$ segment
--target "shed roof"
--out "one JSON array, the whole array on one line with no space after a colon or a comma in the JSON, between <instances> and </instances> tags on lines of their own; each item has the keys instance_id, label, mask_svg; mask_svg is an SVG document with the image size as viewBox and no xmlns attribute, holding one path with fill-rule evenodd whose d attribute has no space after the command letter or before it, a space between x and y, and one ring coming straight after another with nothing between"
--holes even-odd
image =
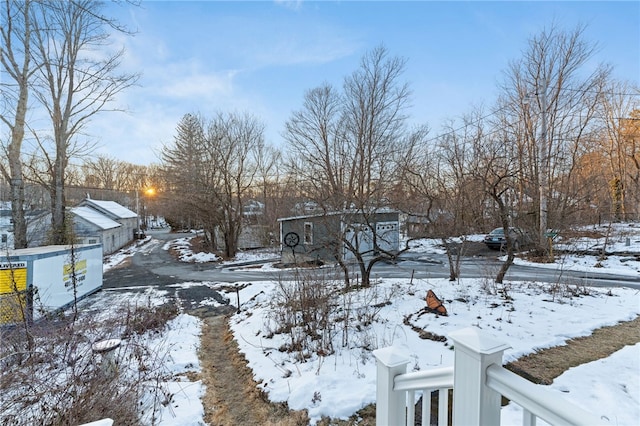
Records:
<instances>
[{"instance_id":1,"label":"shed roof","mask_svg":"<svg viewBox=\"0 0 640 426\"><path fill-rule=\"evenodd\" d=\"M51 254L58 254L56 253L68 254L72 247L71 245L51 245L47 246L30 247L21 249L10 249L8 252L8 258L23 257L28 257L37 258L50 257ZM79 244L73 245L73 249L79 251L90 250L95 248L102 247L98 244ZM7 258L6 253L0 255L0 262L5 262ZM9 259L10 262L14 262L16 259Z\"/></svg>"},{"instance_id":2,"label":"shed roof","mask_svg":"<svg viewBox=\"0 0 640 426\"><path fill-rule=\"evenodd\" d=\"M134 212L116 202L112 201L98 200L90 199L86 199L82 201L81 205L93 207L99 210L102 210L110 214L119 219L136 218L138 215Z\"/></svg>"},{"instance_id":3,"label":"shed roof","mask_svg":"<svg viewBox=\"0 0 640 426\"><path fill-rule=\"evenodd\" d=\"M342 215L351 215L378 214L399 213L399 211L389 208L378 208L373 211L364 211L356 209L350 209L342 211L336 211L316 213L317 214L303 215L280 218L277 219L278 222L290 221L323 217L329 216Z\"/></svg>"},{"instance_id":4,"label":"shed roof","mask_svg":"<svg viewBox=\"0 0 640 426\"><path fill-rule=\"evenodd\" d=\"M90 207L86 206L81 206L70 209L72 213L81 218L95 225L99 228L104 230L108 229L112 229L121 226L118 222L114 221L98 211Z\"/></svg>"}]
</instances>

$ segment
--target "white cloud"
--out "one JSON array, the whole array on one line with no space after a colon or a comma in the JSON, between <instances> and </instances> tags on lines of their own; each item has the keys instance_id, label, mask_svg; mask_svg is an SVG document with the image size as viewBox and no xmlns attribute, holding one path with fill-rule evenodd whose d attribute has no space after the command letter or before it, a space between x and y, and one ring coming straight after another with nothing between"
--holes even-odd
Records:
<instances>
[{"instance_id":1,"label":"white cloud","mask_svg":"<svg viewBox=\"0 0 640 426\"><path fill-rule=\"evenodd\" d=\"M287 9L296 10L300 10L302 7L303 1L301 0L274 0L274 3L283 7Z\"/></svg>"},{"instance_id":2,"label":"white cloud","mask_svg":"<svg viewBox=\"0 0 640 426\"><path fill-rule=\"evenodd\" d=\"M162 92L158 95L180 98L188 98L193 97L197 99L210 98L219 95L229 96L233 89L233 79L237 72L233 71L218 73L201 73L196 71L190 74L183 74L179 72L172 73L173 77L165 78L161 87L155 87Z\"/></svg>"}]
</instances>

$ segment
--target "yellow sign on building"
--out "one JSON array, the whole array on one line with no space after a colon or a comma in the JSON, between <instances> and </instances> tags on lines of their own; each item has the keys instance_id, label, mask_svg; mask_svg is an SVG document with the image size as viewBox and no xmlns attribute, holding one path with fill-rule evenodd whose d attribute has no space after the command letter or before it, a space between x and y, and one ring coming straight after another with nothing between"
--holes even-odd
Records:
<instances>
[{"instance_id":1,"label":"yellow sign on building","mask_svg":"<svg viewBox=\"0 0 640 426\"><path fill-rule=\"evenodd\" d=\"M68 287L74 285L73 281L74 277L76 279L75 285L80 285L85 280L87 272L87 259L76 261L74 265L70 263L63 266L63 279L65 287Z\"/></svg>"},{"instance_id":2,"label":"yellow sign on building","mask_svg":"<svg viewBox=\"0 0 640 426\"><path fill-rule=\"evenodd\" d=\"M25 317L27 281L27 267L26 262L15 262L13 263L0 263L0 324L5 324L23 321Z\"/></svg>"}]
</instances>

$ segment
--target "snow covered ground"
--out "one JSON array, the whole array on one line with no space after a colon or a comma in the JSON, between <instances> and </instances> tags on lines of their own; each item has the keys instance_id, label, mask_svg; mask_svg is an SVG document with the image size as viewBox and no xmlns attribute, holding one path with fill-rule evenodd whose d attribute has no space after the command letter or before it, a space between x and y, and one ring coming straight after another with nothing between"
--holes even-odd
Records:
<instances>
[{"instance_id":1,"label":"snow covered ground","mask_svg":"<svg viewBox=\"0 0 640 426\"><path fill-rule=\"evenodd\" d=\"M364 406L375 401L375 360L370 351L393 344L413 358L410 369L417 370L453 365L451 342L421 339L415 330L424 330L445 338L450 332L469 326L479 327L511 346L505 353L505 363L540 349L562 344L571 338L588 335L597 328L640 316L640 295L637 290L618 288L609 289L554 285L530 282L511 282L496 287L491 278L463 279L454 283L441 279L386 279L378 281L372 288L340 297L336 299L358 314L348 326L332 335L334 352L323 355L307 354L301 363L295 353L278 350L289 342L290 335L273 333L277 329L271 309L279 284L271 281L256 282L241 291L241 313L233 316L230 321L235 337L257 380L273 401L287 401L292 409L308 409L313 423L323 416L346 418ZM573 368L557 378L549 388L563 397L588 410L605 417L614 425L637 425L640 418L640 344L625 347L608 358ZM164 340L173 350L171 358L176 371L199 370L196 354L200 323L188 315L182 314L172 323ZM163 414L161 425L203 425L200 397L203 391L201 382L180 381L174 384L176 391L172 402ZM543 267L583 269L637 276L640 263L627 254L605 258L590 256L564 256ZM618 226L606 241L608 251L640 252L640 227L625 224ZM449 316L420 315L426 293L431 288L445 303ZM596 248L605 244L605 239L584 238L577 241L558 240L556 248L566 245ZM519 408L510 405L503 408L502 425L521 423ZM415 244L415 251L438 252L437 242L423 240ZM133 253L120 253L107 263L112 266ZM151 291L145 297L163 297ZM187 243L183 249L189 259ZM347 333L347 346L342 344ZM471 236L476 241L482 236ZM505 301L504 292L510 296Z\"/></svg>"}]
</instances>

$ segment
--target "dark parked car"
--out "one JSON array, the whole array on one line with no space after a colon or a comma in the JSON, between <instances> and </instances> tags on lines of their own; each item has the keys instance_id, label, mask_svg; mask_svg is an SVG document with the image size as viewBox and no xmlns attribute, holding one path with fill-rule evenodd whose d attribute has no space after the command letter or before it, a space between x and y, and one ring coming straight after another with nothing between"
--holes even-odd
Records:
<instances>
[{"instance_id":1,"label":"dark parked car","mask_svg":"<svg viewBox=\"0 0 640 426\"><path fill-rule=\"evenodd\" d=\"M506 250L506 246L507 244L505 236L504 229L502 227L494 229L484 237L484 242L488 248L496 250ZM518 251L522 248L530 244L531 244L531 239L526 232L519 228L511 227L509 229L514 251Z\"/></svg>"}]
</instances>

